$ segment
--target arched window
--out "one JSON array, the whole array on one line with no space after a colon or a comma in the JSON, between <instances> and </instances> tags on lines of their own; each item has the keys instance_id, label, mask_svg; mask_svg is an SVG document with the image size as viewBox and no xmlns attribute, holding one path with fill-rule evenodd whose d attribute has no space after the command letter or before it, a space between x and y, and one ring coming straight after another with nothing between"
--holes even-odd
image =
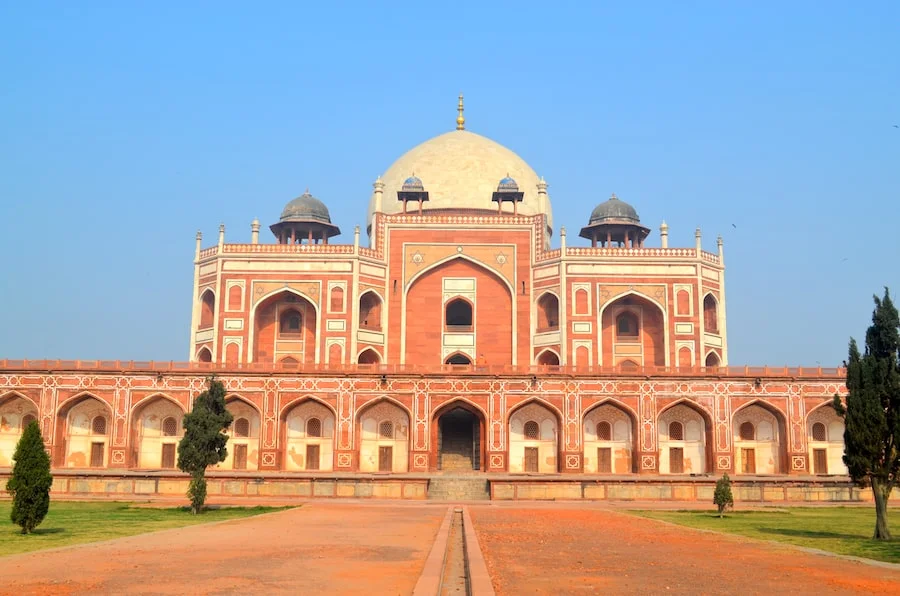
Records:
<instances>
[{"instance_id":1,"label":"arched window","mask_svg":"<svg viewBox=\"0 0 900 596\"><path fill-rule=\"evenodd\" d=\"M210 290L206 290L201 297L200 319L199 328L207 328L213 326L215 310L215 298L213 292Z\"/></svg>"},{"instance_id":2,"label":"arched window","mask_svg":"<svg viewBox=\"0 0 900 596\"><path fill-rule=\"evenodd\" d=\"M639 327L638 318L634 313L626 311L618 315L616 319L616 334L618 339L633 339L639 337Z\"/></svg>"},{"instance_id":3,"label":"arched window","mask_svg":"<svg viewBox=\"0 0 900 596\"><path fill-rule=\"evenodd\" d=\"M203 347L198 351L197 356L197 361L205 363L209 363L212 362L212 356L210 351L207 347Z\"/></svg>"},{"instance_id":4,"label":"arched window","mask_svg":"<svg viewBox=\"0 0 900 596\"><path fill-rule=\"evenodd\" d=\"M739 430L739 435L741 440L750 441L755 440L755 428L751 422L748 421L741 424Z\"/></svg>"},{"instance_id":5,"label":"arched window","mask_svg":"<svg viewBox=\"0 0 900 596\"><path fill-rule=\"evenodd\" d=\"M557 354L551 350L546 350L540 354L537 360L537 364L541 365L550 366L558 366L560 363L559 358Z\"/></svg>"},{"instance_id":6,"label":"arched window","mask_svg":"<svg viewBox=\"0 0 900 596\"><path fill-rule=\"evenodd\" d=\"M322 433L321 420L318 418L310 418L306 424L306 433L307 437L321 437Z\"/></svg>"},{"instance_id":7,"label":"arched window","mask_svg":"<svg viewBox=\"0 0 900 596\"><path fill-rule=\"evenodd\" d=\"M681 422L674 421L669 424L669 439L679 441L684 440L684 428Z\"/></svg>"},{"instance_id":8,"label":"arched window","mask_svg":"<svg viewBox=\"0 0 900 596\"><path fill-rule=\"evenodd\" d=\"M233 311L237 311L241 309L242 303L242 287L238 285L234 285L229 288L228 295L228 310Z\"/></svg>"},{"instance_id":9,"label":"arched window","mask_svg":"<svg viewBox=\"0 0 900 596\"><path fill-rule=\"evenodd\" d=\"M597 436L598 440L604 441L608 441L612 440L612 431L611 424L607 421L601 421L597 423Z\"/></svg>"},{"instance_id":10,"label":"arched window","mask_svg":"<svg viewBox=\"0 0 900 596\"><path fill-rule=\"evenodd\" d=\"M279 330L281 335L300 335L302 324L302 316L298 311L291 309L285 311L280 314L280 323Z\"/></svg>"},{"instance_id":11,"label":"arched window","mask_svg":"<svg viewBox=\"0 0 900 596\"><path fill-rule=\"evenodd\" d=\"M711 294L707 294L704 299L703 305L704 311L704 323L705 331L711 333L718 333L718 328L717 305L715 299Z\"/></svg>"},{"instance_id":12,"label":"arched window","mask_svg":"<svg viewBox=\"0 0 900 596\"><path fill-rule=\"evenodd\" d=\"M471 365L472 363L470 358L463 354L459 353L456 353L447 358L445 363L451 365Z\"/></svg>"},{"instance_id":13,"label":"arched window","mask_svg":"<svg viewBox=\"0 0 900 596\"><path fill-rule=\"evenodd\" d=\"M26 414L22 419L22 430L24 431L28 426L31 422L36 421L36 417L34 415L30 414Z\"/></svg>"},{"instance_id":14,"label":"arched window","mask_svg":"<svg viewBox=\"0 0 900 596\"><path fill-rule=\"evenodd\" d=\"M234 436L236 437L245 438L249 437L250 429L250 424L248 419L242 417L235 420L234 425Z\"/></svg>"},{"instance_id":15,"label":"arched window","mask_svg":"<svg viewBox=\"0 0 900 596\"><path fill-rule=\"evenodd\" d=\"M559 305L558 298L554 295L550 293L544 293L538 301L538 311L537 332L555 330L559 328Z\"/></svg>"},{"instance_id":16,"label":"arched window","mask_svg":"<svg viewBox=\"0 0 900 596\"><path fill-rule=\"evenodd\" d=\"M366 292L359 298L359 324L361 328L372 330L381 330L382 308L382 304L378 295L373 292Z\"/></svg>"},{"instance_id":17,"label":"arched window","mask_svg":"<svg viewBox=\"0 0 900 596\"><path fill-rule=\"evenodd\" d=\"M161 427L162 431L162 435L168 437L173 437L177 435L177 420L173 417L168 417L163 420Z\"/></svg>"},{"instance_id":18,"label":"arched window","mask_svg":"<svg viewBox=\"0 0 900 596\"><path fill-rule=\"evenodd\" d=\"M99 435L105 435L107 432L107 422L105 416L95 416L92 421L92 434Z\"/></svg>"},{"instance_id":19,"label":"arched window","mask_svg":"<svg viewBox=\"0 0 900 596\"><path fill-rule=\"evenodd\" d=\"M535 421L527 421L524 426L524 434L526 439L531 440L540 440L540 429L538 423Z\"/></svg>"},{"instance_id":20,"label":"arched window","mask_svg":"<svg viewBox=\"0 0 900 596\"><path fill-rule=\"evenodd\" d=\"M714 352L711 352L707 355L705 363L707 368L713 368L718 367L720 363L718 355Z\"/></svg>"},{"instance_id":21,"label":"arched window","mask_svg":"<svg viewBox=\"0 0 900 596\"><path fill-rule=\"evenodd\" d=\"M473 324L473 316L472 305L467 301L460 298L451 300L446 306L445 315L445 323L447 327L464 327L471 328Z\"/></svg>"},{"instance_id":22,"label":"arched window","mask_svg":"<svg viewBox=\"0 0 900 596\"><path fill-rule=\"evenodd\" d=\"M394 427L392 421L382 421L379 426L379 434L380 438L387 439L394 439Z\"/></svg>"},{"instance_id":23,"label":"arched window","mask_svg":"<svg viewBox=\"0 0 900 596\"><path fill-rule=\"evenodd\" d=\"M827 441L827 430L825 424L818 422L813 425L812 430L812 436L814 441Z\"/></svg>"}]
</instances>

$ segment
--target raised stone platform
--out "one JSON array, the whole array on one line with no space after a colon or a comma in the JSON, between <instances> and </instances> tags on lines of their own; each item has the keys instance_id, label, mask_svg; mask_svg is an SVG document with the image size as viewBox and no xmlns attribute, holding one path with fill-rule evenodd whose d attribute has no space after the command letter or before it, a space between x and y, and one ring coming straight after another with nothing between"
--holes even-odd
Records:
<instances>
[{"instance_id":1,"label":"raised stone platform","mask_svg":"<svg viewBox=\"0 0 900 596\"><path fill-rule=\"evenodd\" d=\"M701 502L711 503L717 476L655 476L537 475L472 473L464 475L449 473L409 474L208 472L208 495L235 497L360 498L467 501L489 498L498 501L521 500L585 500ZM114 497L128 499L185 495L190 478L185 474L169 471L116 471L54 470L53 494L77 498ZM732 490L736 501L784 503L867 502L872 500L871 490L854 487L847 477L804 477L745 476L733 478ZM9 475L9 469L0 470L0 485L5 485Z\"/></svg>"}]
</instances>

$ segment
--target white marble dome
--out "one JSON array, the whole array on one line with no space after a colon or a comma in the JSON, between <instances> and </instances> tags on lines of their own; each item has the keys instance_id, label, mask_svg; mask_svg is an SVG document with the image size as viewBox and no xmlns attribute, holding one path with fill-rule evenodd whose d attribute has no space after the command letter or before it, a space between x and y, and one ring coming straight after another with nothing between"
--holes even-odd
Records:
<instances>
[{"instance_id":1,"label":"white marble dome","mask_svg":"<svg viewBox=\"0 0 900 596\"><path fill-rule=\"evenodd\" d=\"M391 214L402 212L402 203L396 197L406 179L413 175L421 181L430 198L423 206L423 210L450 209L479 209L496 212L497 204L491 200L501 180L508 176L515 180L524 196L518 207L518 212L524 215L547 214L548 230L552 228L552 213L548 195L545 201L539 198L537 186L540 179L533 169L516 153L485 137L465 130L456 130L435 137L413 148L394 162L382 177L384 185L382 211ZM368 210L367 227L371 232L372 215L375 211L375 194L373 193Z\"/></svg>"}]
</instances>

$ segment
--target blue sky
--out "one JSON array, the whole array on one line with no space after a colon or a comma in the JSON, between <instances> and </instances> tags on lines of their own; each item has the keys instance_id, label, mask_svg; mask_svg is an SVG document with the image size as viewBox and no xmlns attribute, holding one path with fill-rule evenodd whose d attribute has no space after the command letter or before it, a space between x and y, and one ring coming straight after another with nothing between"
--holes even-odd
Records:
<instances>
[{"instance_id":1,"label":"blue sky","mask_svg":"<svg viewBox=\"0 0 900 596\"><path fill-rule=\"evenodd\" d=\"M730 363L835 365L845 357L848 337L862 338L873 308L871 296L887 285L900 295L900 114L900 3L699 3L477 3L364 5L360 3L83 3L5 2L0 10L0 244L5 268L0 291L0 358L187 359L195 231L201 229L209 246L221 221L230 241L249 241L249 222L257 216L267 230L286 202L307 188L326 202L349 243L354 225L364 225L372 181L408 148L454 127L456 95L465 92L467 127L515 150L549 181L556 223L574 232L584 225L592 208L614 192L637 208L656 246L660 220L670 224L670 245L692 246L695 226L703 228L705 249L714 251L716 234L725 236Z\"/></svg>"}]
</instances>

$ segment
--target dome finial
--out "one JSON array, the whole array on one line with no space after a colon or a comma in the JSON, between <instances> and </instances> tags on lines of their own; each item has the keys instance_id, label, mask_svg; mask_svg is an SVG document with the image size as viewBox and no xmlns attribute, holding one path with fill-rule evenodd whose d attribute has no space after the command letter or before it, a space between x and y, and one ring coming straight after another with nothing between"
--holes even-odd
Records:
<instances>
[{"instance_id":1,"label":"dome finial","mask_svg":"<svg viewBox=\"0 0 900 596\"><path fill-rule=\"evenodd\" d=\"M465 119L463 114L464 112L463 94L461 92L459 96L458 107L458 116L456 121L457 123L456 130L465 130Z\"/></svg>"}]
</instances>

